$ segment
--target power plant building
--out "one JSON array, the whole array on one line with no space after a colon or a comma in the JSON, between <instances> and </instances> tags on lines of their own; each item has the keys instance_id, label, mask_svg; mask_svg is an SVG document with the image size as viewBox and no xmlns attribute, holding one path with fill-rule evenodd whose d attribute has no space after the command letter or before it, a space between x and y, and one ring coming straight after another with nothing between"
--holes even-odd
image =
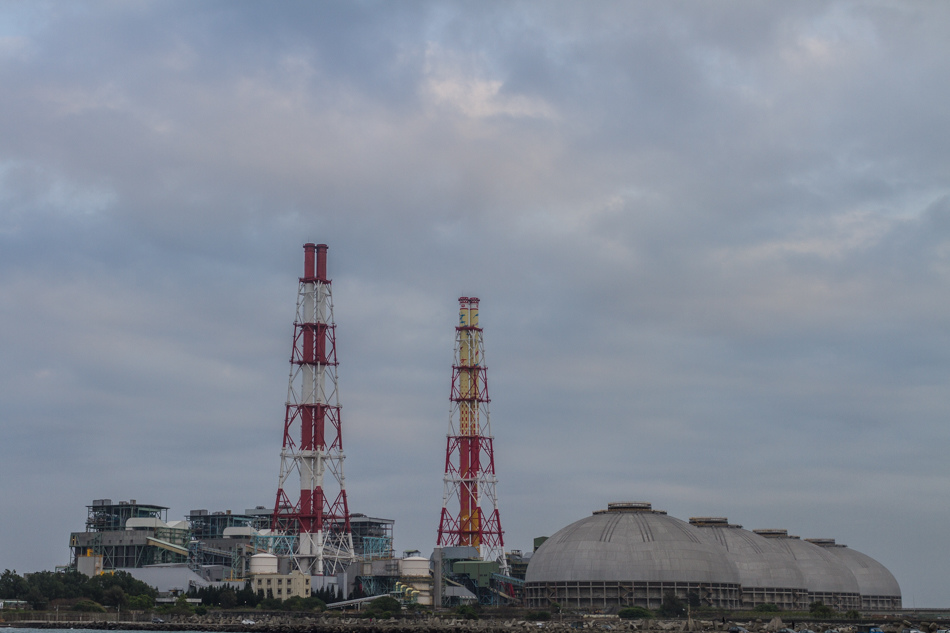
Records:
<instances>
[{"instance_id":1,"label":"power plant building","mask_svg":"<svg viewBox=\"0 0 950 633\"><path fill-rule=\"evenodd\" d=\"M901 609L900 588L885 567L864 554L824 542L817 544L789 536L785 530L746 531L722 518L693 518L689 524L652 508L651 503L609 503L607 508L567 526L546 540L532 555L525 577L525 598L528 607L543 608L555 602L567 607L600 609L630 606L657 608L669 592L682 600L699 600L700 605L734 609L770 603L789 610L807 610L810 603L819 600L838 610L869 608Z\"/></svg>"},{"instance_id":2,"label":"power plant building","mask_svg":"<svg viewBox=\"0 0 950 633\"><path fill-rule=\"evenodd\" d=\"M86 531L70 534L70 548L72 552L71 567L91 576L108 569L141 567L155 564L182 563L188 560L190 537L189 527L185 521L167 522L167 507L148 504L140 504L133 500L114 503L109 499L97 499L87 509Z\"/></svg>"},{"instance_id":3,"label":"power plant building","mask_svg":"<svg viewBox=\"0 0 950 633\"><path fill-rule=\"evenodd\" d=\"M523 604L529 608L547 608L556 603L566 608L608 610L629 606L657 609L671 595L695 605L735 610L770 604L786 611L802 611L818 600L836 610L893 610L902 608L900 587L892 574L877 560L829 539L802 539L777 529L748 531L722 517L695 517L686 522L642 502L615 502L545 538L540 536L530 557L516 550L506 553L496 491L497 482L489 408L487 372L478 297L460 297L453 364L441 515L432 560L411 551L396 559L393 550L393 520L351 512L343 478L343 427L337 377L338 365L330 279L327 275L327 245L304 244L304 272L299 279L287 397L284 406L280 470L274 506L249 508L242 514L193 509L184 521L167 521L168 507L99 498L89 505L85 531L70 534L71 567L90 576L117 568L149 573L152 585L161 576L180 587L213 582L248 582L261 595L282 599L327 589L339 590L340 595L396 595L403 601L439 607L469 604Z\"/></svg>"}]
</instances>

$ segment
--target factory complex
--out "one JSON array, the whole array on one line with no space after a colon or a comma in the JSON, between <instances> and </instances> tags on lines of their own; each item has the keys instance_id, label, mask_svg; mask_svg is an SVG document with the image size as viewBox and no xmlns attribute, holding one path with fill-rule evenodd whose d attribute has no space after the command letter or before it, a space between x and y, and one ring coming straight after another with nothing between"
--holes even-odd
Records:
<instances>
[{"instance_id":1,"label":"factory complex","mask_svg":"<svg viewBox=\"0 0 950 633\"><path fill-rule=\"evenodd\" d=\"M533 608L566 607L610 612L626 606L658 608L669 595L696 605L741 610L769 604L784 610L805 610L817 600L837 610L889 611L902 608L900 588L890 571L872 558L829 539L801 539L782 530L745 530L718 516L679 520L642 502L615 503L557 531L550 538L536 537L533 551L506 550L496 491L497 482L489 411L488 382L478 298L461 296L455 344L441 516L432 554L412 551L397 557L393 549L394 520L352 512L344 483L343 425L337 378L338 363L326 244L304 244L304 274L299 280L287 399L285 403L278 483L273 505L259 505L241 512L193 510L181 520L168 518L168 507L98 498L88 506L85 529L70 534L70 567L89 576L120 569L170 595L225 582L241 589L247 585L262 596L284 600L329 591L342 606L383 594L433 608L463 604L516 604Z\"/></svg>"}]
</instances>

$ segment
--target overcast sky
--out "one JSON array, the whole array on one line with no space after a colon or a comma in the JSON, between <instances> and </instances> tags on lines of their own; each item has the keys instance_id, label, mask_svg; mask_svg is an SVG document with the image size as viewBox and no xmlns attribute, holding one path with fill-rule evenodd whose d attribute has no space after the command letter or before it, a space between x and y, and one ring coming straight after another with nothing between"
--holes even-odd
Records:
<instances>
[{"instance_id":1,"label":"overcast sky","mask_svg":"<svg viewBox=\"0 0 950 633\"><path fill-rule=\"evenodd\" d=\"M395 520L396 549L432 550L438 529L457 297L480 296L505 546L518 550L613 501L647 501L679 518L723 515L749 529L784 528L803 538L832 537L884 563L902 586L905 606L948 606L950 444L950 4L935 2L169 2L36 2L0 1L0 568L28 572L68 563L68 533L83 530L87 504L100 497L165 505L174 520L197 508L239 511L275 502L297 283L306 242L328 243L335 311L350 509Z\"/></svg>"}]
</instances>

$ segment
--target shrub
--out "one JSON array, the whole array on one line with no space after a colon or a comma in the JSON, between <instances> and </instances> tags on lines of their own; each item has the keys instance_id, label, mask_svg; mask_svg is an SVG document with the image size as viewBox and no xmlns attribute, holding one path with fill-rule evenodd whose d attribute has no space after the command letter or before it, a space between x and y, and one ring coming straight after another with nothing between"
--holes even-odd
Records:
<instances>
[{"instance_id":1,"label":"shrub","mask_svg":"<svg viewBox=\"0 0 950 633\"><path fill-rule=\"evenodd\" d=\"M761 603L763 604L756 605L752 611L769 613L779 612L781 609L776 605L772 603Z\"/></svg>"},{"instance_id":2,"label":"shrub","mask_svg":"<svg viewBox=\"0 0 950 633\"><path fill-rule=\"evenodd\" d=\"M371 601L369 606L370 610L382 612L384 611L398 614L401 610L401 605L398 600L390 596L381 596Z\"/></svg>"},{"instance_id":3,"label":"shrub","mask_svg":"<svg viewBox=\"0 0 950 633\"><path fill-rule=\"evenodd\" d=\"M675 595L672 591L668 591L664 595L660 608L658 610L658 614L663 617L678 617L684 615L686 612L686 606L684 602Z\"/></svg>"},{"instance_id":4,"label":"shrub","mask_svg":"<svg viewBox=\"0 0 950 633\"><path fill-rule=\"evenodd\" d=\"M274 611L283 609L283 600L273 597L267 597L260 600L257 606L260 610Z\"/></svg>"},{"instance_id":5,"label":"shrub","mask_svg":"<svg viewBox=\"0 0 950 633\"><path fill-rule=\"evenodd\" d=\"M653 612L646 608L635 606L633 607L627 607L619 610L618 615L621 619L652 619L654 616Z\"/></svg>"},{"instance_id":6,"label":"shrub","mask_svg":"<svg viewBox=\"0 0 950 633\"><path fill-rule=\"evenodd\" d=\"M551 613L548 611L531 611L526 613L525 618L526 620L535 621L549 621L551 618Z\"/></svg>"},{"instance_id":7,"label":"shrub","mask_svg":"<svg viewBox=\"0 0 950 633\"><path fill-rule=\"evenodd\" d=\"M478 612L473 606L469 605L463 605L456 608L456 613L465 619L470 620L478 620L479 616Z\"/></svg>"},{"instance_id":8,"label":"shrub","mask_svg":"<svg viewBox=\"0 0 950 633\"><path fill-rule=\"evenodd\" d=\"M809 604L809 611L812 616L822 618L830 617L834 615L834 610L830 607L826 605L821 601L817 601Z\"/></svg>"},{"instance_id":9,"label":"shrub","mask_svg":"<svg viewBox=\"0 0 950 633\"><path fill-rule=\"evenodd\" d=\"M316 597L312 596L304 598L297 596L293 596L283 602L281 609L291 611L321 611L325 609L326 605L322 600Z\"/></svg>"},{"instance_id":10,"label":"shrub","mask_svg":"<svg viewBox=\"0 0 950 633\"><path fill-rule=\"evenodd\" d=\"M86 612L97 612L102 613L107 612L105 608L97 603L90 600L79 600L71 609L75 611Z\"/></svg>"}]
</instances>

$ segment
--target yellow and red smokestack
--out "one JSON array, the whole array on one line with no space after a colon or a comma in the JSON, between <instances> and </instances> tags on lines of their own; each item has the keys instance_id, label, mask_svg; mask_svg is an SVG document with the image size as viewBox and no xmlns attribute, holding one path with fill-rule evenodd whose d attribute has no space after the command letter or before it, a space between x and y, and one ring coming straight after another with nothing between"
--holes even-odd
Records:
<instances>
[{"instance_id":1,"label":"yellow and red smokestack","mask_svg":"<svg viewBox=\"0 0 950 633\"><path fill-rule=\"evenodd\" d=\"M479 325L479 299L474 297L459 297L459 320L456 329L456 350L450 399L453 404L453 411L447 440L444 499L438 539L441 546L473 546L485 554L500 555L503 551L503 538L494 490L495 476L492 441L488 414L487 369L483 363L482 331ZM458 515L454 514L448 507L450 500L457 497L459 504ZM487 503L492 504L489 513L482 506Z\"/></svg>"}]
</instances>

